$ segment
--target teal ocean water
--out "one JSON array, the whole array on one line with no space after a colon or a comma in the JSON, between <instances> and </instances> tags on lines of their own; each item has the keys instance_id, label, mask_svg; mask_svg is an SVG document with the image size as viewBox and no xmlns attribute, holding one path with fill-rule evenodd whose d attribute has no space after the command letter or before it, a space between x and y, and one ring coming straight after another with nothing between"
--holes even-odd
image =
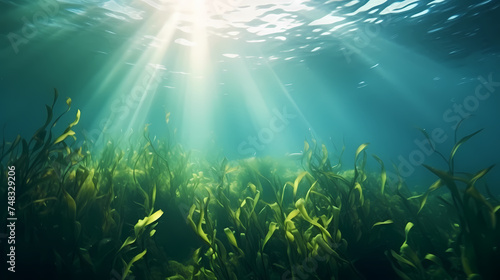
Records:
<instances>
[{"instance_id":1,"label":"teal ocean water","mask_svg":"<svg viewBox=\"0 0 500 280\"><path fill-rule=\"evenodd\" d=\"M498 230L467 237L474 225L468 223L469 205L478 219L488 221L483 230L495 229L498 212L500 172L497 165L500 157L500 5L499 1L339 0L108 0L0 0L0 123L2 127L2 188L8 184L8 165L23 168L16 193L18 212L26 217L17 228L18 243L39 244L66 224L49 215L75 205L74 227L51 237L66 242L77 232L69 250L35 247L48 261L22 256L33 247L18 245L18 264L28 276L30 264L54 277L116 279L131 277L144 279L307 279L293 268L315 259L317 247L336 252L333 261L322 262L307 274L310 279L467 279L495 279L499 272L466 262L491 247L490 259L500 256L497 245L486 243L469 249L476 237L500 237ZM341 229L329 223L339 219L332 208L348 209L354 194L363 189L367 197L379 187L381 172L387 176L387 187L403 206L390 214L355 214L345 209L348 221L365 221ZM421 213L441 215L430 223L442 223L441 209L458 208L446 223L457 227L441 229L448 234L426 240ZM135 232L137 243L124 243L138 221L161 210L166 214ZM362 252L363 247L385 261L381 266L388 272L377 276ZM413 254L401 248L410 222L414 226L414 249L422 263L416 263ZM396 241L380 244L371 227L377 222L389 221L374 228L395 226L385 233ZM441 203L436 194L428 211L423 194L440 178ZM282 219L272 218L273 202L280 204ZM93 215L105 217L98 226L86 220ZM371 206L386 203L382 197L371 197ZM138 234L151 233L157 221L156 240ZM299 197L303 198L311 218L302 211ZM10 252L5 241L0 243L3 256ZM322 198L309 196L313 184ZM169 215L175 209L184 209L183 215ZM238 245L232 243L229 232L234 232ZM201 261L187 262L198 253ZM481 196L469 190L474 183ZM329 184L349 191L333 191ZM53 186L45 190L43 178ZM187 244L177 245L185 234ZM416 239L430 246L418 247ZM246 245L239 239L250 236ZM53 106L55 88L59 95ZM102 201L109 194L108 205ZM3 221L10 214L2 212Z\"/></svg>"},{"instance_id":2,"label":"teal ocean water","mask_svg":"<svg viewBox=\"0 0 500 280\"><path fill-rule=\"evenodd\" d=\"M82 111L82 122L75 132L97 142L102 135L141 131L148 122L154 134L161 135L165 127L165 113L171 112L171 125L176 127L182 143L196 149L214 149L208 144L214 142L230 158L301 153L304 138L313 136L340 148L344 143L351 152L361 143L370 142L374 151L386 160L398 161L399 155L408 160L412 151L420 148L414 142L422 139L417 127L429 130L442 129L446 139L436 147L443 150L449 149L457 122L465 116L475 115L464 123L463 136L474 129L485 128L462 160L463 164L492 164L498 157L498 89L498 4L494 1L461 2L443 1L287 1L249 2L241 0L213 1L52 1L2 1L2 57L1 82L3 99L1 113L6 135L12 138L18 133L30 133L40 124L35 121L45 115L42 104L49 103L54 86L63 96L71 97ZM433 160L425 153L426 160Z\"/></svg>"}]
</instances>

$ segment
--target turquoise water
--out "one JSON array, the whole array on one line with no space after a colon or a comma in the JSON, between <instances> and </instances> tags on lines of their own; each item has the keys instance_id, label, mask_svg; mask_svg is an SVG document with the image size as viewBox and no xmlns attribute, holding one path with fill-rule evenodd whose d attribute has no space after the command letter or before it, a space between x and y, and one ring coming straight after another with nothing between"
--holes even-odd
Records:
<instances>
[{"instance_id":1,"label":"turquoise water","mask_svg":"<svg viewBox=\"0 0 500 280\"><path fill-rule=\"evenodd\" d=\"M321 257L318 248L343 255L321 263L311 276L345 279L391 279L399 274L395 265L414 279L431 275L437 279L476 279L474 273L493 280L499 273L492 263L499 258L498 201L500 173L497 165L500 157L500 1L404 0L400 1L212 0L68 0L0 1L0 121L2 132L0 167L17 164L17 232L17 258L23 278L42 272L58 279L214 279L284 279L305 261ZM46 119L45 104L52 105L55 87L60 95L52 118L62 113L71 98L71 109L52 129L53 135L29 140ZM453 173L456 177L440 190L423 199L421 195L438 179L423 164ZM413 263L424 263L417 274L401 260L406 242L418 253L417 261L406 256ZM75 118L78 108L82 114L74 134L62 143L55 140ZM454 170L446 163L455 142L481 129L456 152ZM464 191L475 173L481 170L490 171L475 184L479 192ZM385 163L388 184L379 192L382 170L373 153ZM0 243L2 258L13 249L4 246L7 235L2 224ZM149 218L151 222L134 233L134 224ZM465 268L465 256L477 267ZM2 176L2 199L8 181ZM14 141L19 134L30 144ZM234 245L230 235L234 234L241 249ZM459 180L459 192L450 187ZM342 154L342 169L335 165ZM2 222L10 216L3 209ZM441 266L429 254L444 262Z\"/></svg>"},{"instance_id":2,"label":"turquoise water","mask_svg":"<svg viewBox=\"0 0 500 280\"><path fill-rule=\"evenodd\" d=\"M453 142L454 126L464 116L473 115L458 133L463 136L479 128L486 128L461 155L464 168L477 169L481 166L495 163L500 153L497 143L499 138L498 81L499 44L498 3L494 1L456 2L452 1L264 1L225 0L211 1L1 1L1 49L0 86L2 91L1 118L8 140L19 133L28 134L39 126L38 119L44 116L43 104L50 103L53 88L57 88L63 97L72 97L74 106L82 110L82 120L76 132L96 142L105 137L140 131L149 123L151 133L161 136L165 128L165 114L170 111L170 126L177 128L180 141L187 147L203 150L219 149L231 159L268 155L279 156L301 152L304 139L314 137L338 149L344 144L351 152L361 143L370 142L372 150L387 161L402 162L400 156L408 160L413 150L421 150L415 142L423 139L417 128L442 129L446 139L436 148L447 152ZM424 152L426 162L432 163L435 157ZM474 91L486 81L490 84L480 89L478 98ZM416 157L412 165L419 166L421 159Z\"/></svg>"}]
</instances>

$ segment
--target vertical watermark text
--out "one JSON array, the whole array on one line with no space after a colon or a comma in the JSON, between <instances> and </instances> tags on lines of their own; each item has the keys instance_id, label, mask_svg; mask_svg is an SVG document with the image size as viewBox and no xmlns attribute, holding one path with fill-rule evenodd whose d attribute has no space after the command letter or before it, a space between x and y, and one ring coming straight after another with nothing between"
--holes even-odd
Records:
<instances>
[{"instance_id":1,"label":"vertical watermark text","mask_svg":"<svg viewBox=\"0 0 500 280\"><path fill-rule=\"evenodd\" d=\"M7 255L8 271L15 272L16 266L16 221L17 221L15 205L16 201L16 181L15 177L16 173L15 166L9 166L8 168L7 185L8 183L7 202L7 216L6 220L7 224L7 241L8 251Z\"/></svg>"},{"instance_id":2,"label":"vertical watermark text","mask_svg":"<svg viewBox=\"0 0 500 280\"><path fill-rule=\"evenodd\" d=\"M39 28L43 25L47 25L50 18L54 17L58 12L60 8L59 3L55 0L41 0L37 3L40 9L33 13L30 18L24 16L20 19L23 23L22 27L19 32L11 32L7 34L7 38L9 41L15 54L18 54L20 50L19 46L28 44L30 40L37 36L40 32Z\"/></svg>"}]
</instances>

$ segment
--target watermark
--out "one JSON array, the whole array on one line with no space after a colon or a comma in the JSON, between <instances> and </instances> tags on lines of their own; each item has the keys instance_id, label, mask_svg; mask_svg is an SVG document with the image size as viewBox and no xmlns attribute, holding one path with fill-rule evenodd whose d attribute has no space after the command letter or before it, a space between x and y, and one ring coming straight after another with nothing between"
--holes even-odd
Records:
<instances>
[{"instance_id":1,"label":"watermark","mask_svg":"<svg viewBox=\"0 0 500 280\"><path fill-rule=\"evenodd\" d=\"M7 200L7 233L8 231L7 238L8 238L7 243L9 245L7 256L7 262L9 266L7 269L11 272L15 272L16 262L16 221L17 221L15 205L16 201L16 182L15 177L16 173L15 170L15 166L8 166L8 174L7 181L8 185Z\"/></svg>"},{"instance_id":2,"label":"watermark","mask_svg":"<svg viewBox=\"0 0 500 280\"><path fill-rule=\"evenodd\" d=\"M28 44L30 40L37 36L40 32L39 28L40 26L48 24L50 18L54 17L58 12L60 8L59 3L55 0L41 0L37 3L40 9L33 13L30 18L23 16L21 19L23 25L19 33L12 32L8 33L7 37L13 49L15 54L19 54L19 47L22 45Z\"/></svg>"},{"instance_id":3,"label":"watermark","mask_svg":"<svg viewBox=\"0 0 500 280\"><path fill-rule=\"evenodd\" d=\"M83 130L83 133L87 141L96 142L100 136L107 132L114 122L118 121L122 121L129 117L138 104L148 95L152 96L158 87L163 77L159 72L165 70L159 70L154 67L148 67L144 73L138 80L138 84L134 86L128 95L115 99L111 104L111 113L109 117L101 119L98 124L98 128L93 129L90 131ZM77 146L81 146L84 140L83 140Z\"/></svg>"},{"instance_id":4,"label":"watermark","mask_svg":"<svg viewBox=\"0 0 500 280\"><path fill-rule=\"evenodd\" d=\"M290 120L296 118L296 115L288 113L286 105L282 107L284 108L280 111L276 108L272 109L273 114L271 118L267 127L264 127L259 130L256 135L248 136L247 140L240 143L237 148L238 153L242 155L256 155L257 150L261 151L265 149L266 145L272 142L275 138L275 134L283 131L289 124Z\"/></svg>"},{"instance_id":5,"label":"watermark","mask_svg":"<svg viewBox=\"0 0 500 280\"><path fill-rule=\"evenodd\" d=\"M381 23L369 24L364 25L363 28L357 28L355 31L354 37L350 40L345 39L342 43L341 50L348 64L352 61L351 56L362 52L360 50L365 48L371 45L373 39L379 36L382 29L388 26L391 22L392 18L390 16L386 16Z\"/></svg>"},{"instance_id":6,"label":"watermark","mask_svg":"<svg viewBox=\"0 0 500 280\"><path fill-rule=\"evenodd\" d=\"M411 151L406 158L400 154L398 157L399 164L397 165L400 175L403 177L408 177L412 175L415 170L415 167L422 165L425 161L426 157L431 156L435 152L434 147L436 147L436 144L443 144L448 138L448 136L443 128L435 128L429 134L430 138L414 139L414 144L418 147Z\"/></svg>"},{"instance_id":7,"label":"watermark","mask_svg":"<svg viewBox=\"0 0 500 280\"><path fill-rule=\"evenodd\" d=\"M308 256L300 263L294 265L288 270L283 273L281 279L284 280L309 279L318 268L320 262L324 262L328 261L330 257L334 255L334 250L340 247L338 244L334 244L329 240L319 247L317 253L313 256ZM328 246L329 248L325 250L321 246ZM319 238L323 238L321 235Z\"/></svg>"},{"instance_id":8,"label":"watermark","mask_svg":"<svg viewBox=\"0 0 500 280\"><path fill-rule=\"evenodd\" d=\"M474 93L468 95L459 103L454 102L450 107L443 112L442 117L443 121L450 125L452 131L455 131L460 121L472 115L479 107L481 102L485 101L490 98L491 94L500 86L500 81L494 81L493 73L490 73L487 78L480 76L476 79L480 82L475 88ZM405 157L403 155L399 155L397 168L402 177L408 177L412 175L416 168L424 163L427 157L431 156L435 151L436 144L444 143L449 137L444 128L438 127L434 128L429 134L429 140L425 137L419 139L415 139L414 142L417 148L413 150ZM393 173L392 178L397 178Z\"/></svg>"}]
</instances>

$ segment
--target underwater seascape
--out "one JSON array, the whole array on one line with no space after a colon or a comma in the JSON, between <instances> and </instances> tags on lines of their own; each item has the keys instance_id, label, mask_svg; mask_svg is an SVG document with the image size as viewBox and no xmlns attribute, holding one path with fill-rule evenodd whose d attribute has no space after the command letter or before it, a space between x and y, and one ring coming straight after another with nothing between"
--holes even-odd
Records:
<instances>
[{"instance_id":1,"label":"underwater seascape","mask_svg":"<svg viewBox=\"0 0 500 280\"><path fill-rule=\"evenodd\" d=\"M0 0L0 122L3 131L0 146L0 279L190 280L215 279L475 279L500 279L500 63L500 1L419 0L266 0Z\"/></svg>"}]
</instances>

